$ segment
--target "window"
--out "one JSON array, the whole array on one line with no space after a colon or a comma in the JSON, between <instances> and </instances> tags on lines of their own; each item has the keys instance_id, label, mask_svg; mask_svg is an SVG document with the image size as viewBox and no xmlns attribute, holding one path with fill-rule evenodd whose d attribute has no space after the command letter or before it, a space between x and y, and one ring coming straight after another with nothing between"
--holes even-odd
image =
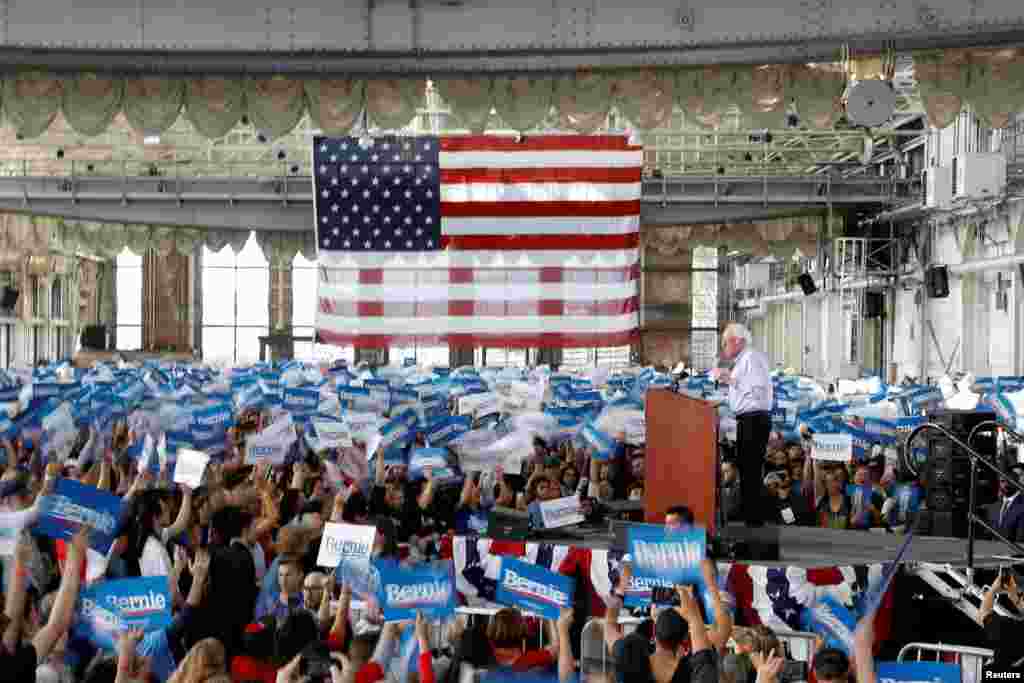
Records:
<instances>
[{"instance_id":1,"label":"window","mask_svg":"<svg viewBox=\"0 0 1024 683\"><path fill-rule=\"evenodd\" d=\"M55 276L51 285L50 298L50 316L51 320L64 320L63 279L59 276Z\"/></svg>"},{"instance_id":2,"label":"window","mask_svg":"<svg viewBox=\"0 0 1024 683\"><path fill-rule=\"evenodd\" d=\"M223 364L245 364L259 360L259 337L267 335L269 324L269 266L253 234L244 247L237 255L228 246L215 253L205 246L202 253L202 348L204 361Z\"/></svg>"},{"instance_id":3,"label":"window","mask_svg":"<svg viewBox=\"0 0 1024 683\"><path fill-rule=\"evenodd\" d=\"M690 365L697 370L704 370L717 365L718 353L718 296L719 282L718 273L719 261L717 247L695 247L692 253L691 314L690 333Z\"/></svg>"},{"instance_id":4,"label":"window","mask_svg":"<svg viewBox=\"0 0 1024 683\"><path fill-rule=\"evenodd\" d=\"M29 278L30 288L32 295L32 317L35 319L41 319L45 318L45 298L44 300L45 286L41 277L37 275L31 275Z\"/></svg>"},{"instance_id":5,"label":"window","mask_svg":"<svg viewBox=\"0 0 1024 683\"><path fill-rule=\"evenodd\" d=\"M13 325L5 323L0 325L0 369L10 369L13 361L13 345L14 340Z\"/></svg>"},{"instance_id":6,"label":"window","mask_svg":"<svg viewBox=\"0 0 1024 683\"><path fill-rule=\"evenodd\" d=\"M389 363L393 365L403 365L407 359L415 359L417 365L425 367L447 367L450 363L449 347L445 345L433 346L416 346L390 347L389 352Z\"/></svg>"},{"instance_id":7,"label":"window","mask_svg":"<svg viewBox=\"0 0 1024 683\"><path fill-rule=\"evenodd\" d=\"M136 350L142 348L142 309L143 291L142 256L135 254L126 248L116 258L115 282L116 294L116 348L120 350Z\"/></svg>"},{"instance_id":8,"label":"window","mask_svg":"<svg viewBox=\"0 0 1024 683\"><path fill-rule=\"evenodd\" d=\"M600 366L606 366L616 368L627 367L630 363L631 346L621 346L619 347L583 348L567 348L562 351L562 362L560 368L566 370L580 370L591 367Z\"/></svg>"},{"instance_id":9,"label":"window","mask_svg":"<svg viewBox=\"0 0 1024 683\"><path fill-rule=\"evenodd\" d=\"M487 348L483 350L481 365L492 367L525 367L528 363L528 349Z\"/></svg>"},{"instance_id":10,"label":"window","mask_svg":"<svg viewBox=\"0 0 1024 683\"><path fill-rule=\"evenodd\" d=\"M306 337L315 338L316 313L318 299L316 262L305 259L301 254L297 254L292 263L292 336L297 337ZM342 359L354 364L354 348L350 346L340 347L324 344L318 344L311 342L294 342L294 357L298 360L332 361Z\"/></svg>"},{"instance_id":11,"label":"window","mask_svg":"<svg viewBox=\"0 0 1024 683\"><path fill-rule=\"evenodd\" d=\"M47 360L46 355L46 351L47 331L45 327L41 325L32 325L33 345L33 364L37 363L42 360Z\"/></svg>"}]
</instances>

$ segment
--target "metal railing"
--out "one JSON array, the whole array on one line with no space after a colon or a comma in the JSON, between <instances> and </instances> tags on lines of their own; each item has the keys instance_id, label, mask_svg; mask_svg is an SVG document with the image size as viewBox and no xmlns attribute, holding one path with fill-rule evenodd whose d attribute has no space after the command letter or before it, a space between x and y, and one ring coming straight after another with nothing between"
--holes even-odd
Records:
<instances>
[{"instance_id":1,"label":"metal railing","mask_svg":"<svg viewBox=\"0 0 1024 683\"><path fill-rule=\"evenodd\" d=\"M994 651L990 649L965 646L959 646L940 643L922 643L914 642L906 645L901 649L897 657L897 662L920 661L943 661L943 655L952 655L955 663L961 667L961 676L962 683L981 683L983 679L983 669L985 665L994 655ZM925 658L926 653L929 657Z\"/></svg>"}]
</instances>

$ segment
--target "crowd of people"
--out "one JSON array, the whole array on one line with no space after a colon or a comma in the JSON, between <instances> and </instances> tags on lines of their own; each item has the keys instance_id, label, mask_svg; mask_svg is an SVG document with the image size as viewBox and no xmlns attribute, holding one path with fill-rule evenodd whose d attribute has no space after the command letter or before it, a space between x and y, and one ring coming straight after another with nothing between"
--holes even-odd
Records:
<instances>
[{"instance_id":1,"label":"crowd of people","mask_svg":"<svg viewBox=\"0 0 1024 683\"><path fill-rule=\"evenodd\" d=\"M287 456L280 462L255 461L248 446L281 419L292 419L279 401L246 402L269 376L299 371L305 386L319 387L320 398L341 413L352 407L333 402L356 376L379 388L374 368L295 366L220 371L146 367L98 368L60 381L77 386L73 393L25 400L25 386L55 383L51 368L7 380L0 396L23 396L0 429L3 456L0 501L4 594L0 680L104 683L148 680L162 683L444 681L448 683L538 675L561 681L782 682L805 679L784 674L785 647L769 629L740 627L719 592L714 562L703 564L711 607L702 607L691 587L677 587L677 606L653 607L632 627L618 624L631 571L628 561L608 600L603 635L607 658L586 659L581 638L584 618L602 615L568 609L549 623L507 606L483 617L461 614L440 624L420 615L412 622L388 622L375 598L318 562L327 521L375 527L372 556L409 564L438 559L451 561L453 537L487 535L492 510L530 511L539 502L578 496L587 519L634 518L644 491L644 443L615 430L610 455L565 424L580 396L594 394L592 385L581 379L581 394L560 392L547 376L544 403L561 396L553 430L530 432L529 453L520 464L461 470L460 438L445 445L446 467L409 468L409 452L429 445L423 410L405 448L406 465L376 445L395 407L384 409L369 438L353 429L350 444L326 448L310 435L309 421L297 420ZM753 499L741 480L756 468L746 459L750 430L722 466L722 500L727 514L753 522L859 528L898 525L889 501L899 496L873 462L847 469L811 461L804 445L768 436ZM116 630L112 649L79 630L83 589L130 577L166 577L173 617L168 625L152 631ZM56 538L33 527L58 483L67 480L119 496L125 505L108 552L96 552L87 525L71 537ZM180 413L213 403L231 395L232 418L197 488L175 481L172 439L181 439ZM585 425L623 424L622 412L636 412L637 393L660 384L649 370L619 381L606 377L602 406L592 410ZM860 662L858 680L871 680L870 623L852 653L824 648L814 654L811 675L820 683L841 683L852 675L851 655ZM63 404L75 404L76 437L65 441L46 429L46 416ZM121 410L99 417L85 409L113 385ZM476 415L464 439L484 431L507 432L506 419ZM693 515L681 504L664 521L673 528L692 524ZM744 345L726 334L734 359L743 364ZM449 396L440 413L459 413L458 396ZM495 383L470 371L463 376L492 389ZM435 373L425 383L448 384L447 373ZM139 455L159 441L160 458ZM107 389L84 389L98 375ZM610 405L618 420L601 422ZM527 385L530 370L512 374ZM754 431L764 425L759 409ZM750 385L725 379L731 388Z\"/></svg>"}]
</instances>

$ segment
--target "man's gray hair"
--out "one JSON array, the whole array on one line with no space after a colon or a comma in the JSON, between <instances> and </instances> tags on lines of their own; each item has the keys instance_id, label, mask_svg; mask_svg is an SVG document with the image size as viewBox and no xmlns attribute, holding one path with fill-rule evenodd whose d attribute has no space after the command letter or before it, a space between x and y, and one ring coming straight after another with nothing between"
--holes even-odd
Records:
<instances>
[{"instance_id":1,"label":"man's gray hair","mask_svg":"<svg viewBox=\"0 0 1024 683\"><path fill-rule=\"evenodd\" d=\"M741 339L748 344L751 340L751 333L743 324L737 323L732 323L727 326L724 332L723 337L724 339L733 338Z\"/></svg>"}]
</instances>

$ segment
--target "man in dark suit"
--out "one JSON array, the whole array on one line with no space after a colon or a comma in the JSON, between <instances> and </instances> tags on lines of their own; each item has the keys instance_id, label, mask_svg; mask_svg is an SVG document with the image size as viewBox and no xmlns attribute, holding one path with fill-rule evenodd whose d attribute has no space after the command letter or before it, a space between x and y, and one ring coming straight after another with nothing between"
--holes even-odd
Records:
<instances>
[{"instance_id":1,"label":"man in dark suit","mask_svg":"<svg viewBox=\"0 0 1024 683\"><path fill-rule=\"evenodd\" d=\"M1000 494L1000 501L985 507L989 524L1005 538L1018 543L1024 542L1024 496L1006 480L1001 480L999 484ZM1024 483L1024 465L1017 464L1010 468L1009 473L1019 482Z\"/></svg>"}]
</instances>

